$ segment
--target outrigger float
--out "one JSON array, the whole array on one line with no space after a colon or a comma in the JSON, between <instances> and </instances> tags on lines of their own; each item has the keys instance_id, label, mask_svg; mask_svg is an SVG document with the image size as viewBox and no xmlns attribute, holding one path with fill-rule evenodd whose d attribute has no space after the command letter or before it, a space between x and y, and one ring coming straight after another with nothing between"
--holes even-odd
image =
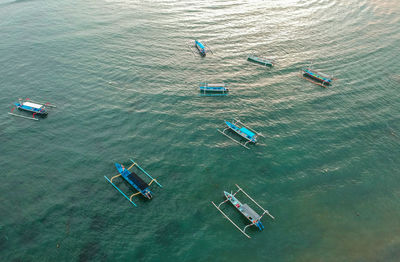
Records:
<instances>
[{"instance_id":1,"label":"outrigger float","mask_svg":"<svg viewBox=\"0 0 400 262\"><path fill-rule=\"evenodd\" d=\"M192 53L194 54L198 53L201 57L205 57L207 53L211 53L213 54L212 50L208 47L206 43L204 43L204 44L197 40L195 40L194 45L193 45L189 43L188 42L188 46ZM197 50L197 53L196 50L194 48L198 49Z\"/></svg>"},{"instance_id":2,"label":"outrigger float","mask_svg":"<svg viewBox=\"0 0 400 262\"><path fill-rule=\"evenodd\" d=\"M247 237L252 238L245 232L248 227L255 225L261 232L265 228L261 222L262 217L266 214L273 219L275 219L269 212L269 211L265 209L261 206L252 198L241 188L236 184L238 189L234 194L224 191L224 193L226 200L217 205L212 201L211 203L221 212L224 217L228 219L237 229ZM240 213L248 219L251 223L247 225L242 229L234 222L221 210L220 206L229 201ZM257 213L250 207L246 204L241 203L236 197L236 194L240 191L261 209L264 212L260 215Z\"/></svg>"},{"instance_id":3,"label":"outrigger float","mask_svg":"<svg viewBox=\"0 0 400 262\"><path fill-rule=\"evenodd\" d=\"M258 63L265 66L270 66L270 67L274 66L275 62L273 59L269 58L261 58L254 55L248 55L247 60L253 62Z\"/></svg>"},{"instance_id":4,"label":"outrigger float","mask_svg":"<svg viewBox=\"0 0 400 262\"><path fill-rule=\"evenodd\" d=\"M204 83L200 83L199 87L200 95L203 96L223 96L228 95L228 93L229 89L225 83L213 84L202 82Z\"/></svg>"},{"instance_id":5,"label":"outrigger float","mask_svg":"<svg viewBox=\"0 0 400 262\"><path fill-rule=\"evenodd\" d=\"M249 143L253 143L253 144L257 143L257 140L258 136L265 137L260 133L259 133L252 129L244 125L243 123L236 119L234 119L233 123L228 121L224 121L227 127L221 131L221 130L217 129L218 131L235 142L239 144L248 149L250 148L246 145ZM245 141L244 143L238 140L227 134L227 131L232 131L244 139Z\"/></svg>"},{"instance_id":6,"label":"outrigger float","mask_svg":"<svg viewBox=\"0 0 400 262\"><path fill-rule=\"evenodd\" d=\"M335 80L337 79L335 78L334 78L330 75L325 74L312 69L309 67L302 69L301 74L302 78L303 78L308 81L321 86L324 87L332 86L331 85L334 79Z\"/></svg>"},{"instance_id":7,"label":"outrigger float","mask_svg":"<svg viewBox=\"0 0 400 262\"><path fill-rule=\"evenodd\" d=\"M20 99L18 100L20 101L13 104L15 105L8 114L19 117L32 120L40 120L34 116L37 116L35 115L42 117L46 117L48 113L46 106L47 107L56 107L56 106L49 103L45 103L37 102L33 101L28 98L24 99L26 100ZM14 109L19 109L18 110L27 112L32 113L32 117L28 117L18 113L14 113Z\"/></svg>"},{"instance_id":8,"label":"outrigger float","mask_svg":"<svg viewBox=\"0 0 400 262\"><path fill-rule=\"evenodd\" d=\"M141 194L148 199L152 199L152 193L149 188L154 181L158 186L162 188L162 185L135 162L131 158L132 165L128 168L126 168L122 165L118 163L114 163L119 173L110 179L106 176L104 176L106 180L112 184L127 200L135 206L138 206L133 202L132 198L137 195ZM133 194L129 197L125 194L113 183L113 179L120 177L120 176L139 192ZM152 180L147 184L144 180L139 177L134 171L129 171L135 166L147 176Z\"/></svg>"}]
</instances>

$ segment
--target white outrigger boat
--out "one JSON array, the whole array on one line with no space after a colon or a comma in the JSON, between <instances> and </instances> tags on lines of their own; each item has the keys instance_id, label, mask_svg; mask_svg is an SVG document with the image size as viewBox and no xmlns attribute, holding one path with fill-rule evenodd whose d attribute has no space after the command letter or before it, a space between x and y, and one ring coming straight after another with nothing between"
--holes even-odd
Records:
<instances>
[{"instance_id":1,"label":"white outrigger boat","mask_svg":"<svg viewBox=\"0 0 400 262\"><path fill-rule=\"evenodd\" d=\"M266 214L273 219L275 219L269 212L269 211L260 206L257 202L250 197L245 191L236 184L238 190L234 194L224 191L224 194L227 199L219 204L218 207L212 200L212 203L223 215L226 218L241 232L247 237L252 238L245 232L248 227L255 225L261 232L264 228L261 222L261 218ZM251 223L247 225L242 229L227 216L220 208L220 206L229 201L243 216L245 216ZM250 207L246 204L241 203L236 197L236 194L240 191L259 207L263 212L261 215L257 213Z\"/></svg>"}]
</instances>

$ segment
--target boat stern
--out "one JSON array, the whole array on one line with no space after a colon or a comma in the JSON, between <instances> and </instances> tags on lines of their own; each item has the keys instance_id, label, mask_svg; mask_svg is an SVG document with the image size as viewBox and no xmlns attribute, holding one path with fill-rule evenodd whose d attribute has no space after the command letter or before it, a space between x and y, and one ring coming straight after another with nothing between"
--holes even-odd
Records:
<instances>
[{"instance_id":1,"label":"boat stern","mask_svg":"<svg viewBox=\"0 0 400 262\"><path fill-rule=\"evenodd\" d=\"M254 224L257 226L260 231L261 231L265 228L264 227L260 220L257 220Z\"/></svg>"},{"instance_id":2,"label":"boat stern","mask_svg":"<svg viewBox=\"0 0 400 262\"><path fill-rule=\"evenodd\" d=\"M147 199L152 199L153 195L152 197L152 193L149 189L145 189L142 193Z\"/></svg>"}]
</instances>

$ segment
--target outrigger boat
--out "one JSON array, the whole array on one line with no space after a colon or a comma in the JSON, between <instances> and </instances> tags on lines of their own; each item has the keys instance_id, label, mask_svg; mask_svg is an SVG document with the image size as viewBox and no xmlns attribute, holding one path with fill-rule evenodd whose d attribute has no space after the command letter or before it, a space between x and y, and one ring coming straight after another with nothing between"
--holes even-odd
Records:
<instances>
[{"instance_id":1,"label":"outrigger boat","mask_svg":"<svg viewBox=\"0 0 400 262\"><path fill-rule=\"evenodd\" d=\"M112 184L119 192L135 206L138 206L133 202L132 198L137 195L141 194L148 199L152 199L152 193L149 188L154 181L158 186L162 188L162 185L142 168L135 162L131 159L132 164L129 168L125 168L122 164L114 163L119 173L110 179L106 176L104 176L106 180ZM133 194L129 197L125 194L113 183L113 179L120 176L139 192ZM136 173L130 170L135 166L147 176L152 180L147 184L144 180L139 177Z\"/></svg>"},{"instance_id":2,"label":"outrigger boat","mask_svg":"<svg viewBox=\"0 0 400 262\"><path fill-rule=\"evenodd\" d=\"M260 133L259 133L252 129L244 125L243 123L236 119L234 119L233 123L228 121L224 121L227 127L221 131L221 130L217 129L218 131L232 140L237 143L248 149L250 148L246 145L249 143L253 143L253 144L257 143L257 140L258 136L265 137ZM240 141L233 138L225 132L231 130L232 131L247 141L244 143L240 142Z\"/></svg>"},{"instance_id":3,"label":"outrigger boat","mask_svg":"<svg viewBox=\"0 0 400 262\"><path fill-rule=\"evenodd\" d=\"M37 121L37 120L40 120L34 116L38 115L36 116L46 117L48 113L46 106L47 107L56 107L56 106L49 103L42 103L33 101L28 98L24 99L26 100L20 99L19 98L19 102L13 104L16 105L10 110L12 111L8 113L11 115ZM21 111L32 113L32 117L28 117L21 114L13 113L16 108Z\"/></svg>"},{"instance_id":4,"label":"outrigger boat","mask_svg":"<svg viewBox=\"0 0 400 262\"><path fill-rule=\"evenodd\" d=\"M192 52L194 54L196 53L194 49L194 47L196 48L198 53L201 57L205 57L208 52L209 54L209 52L213 54L212 50L208 47L206 43L204 43L204 44L197 40L195 40L194 45L188 44L189 48Z\"/></svg>"},{"instance_id":5,"label":"outrigger boat","mask_svg":"<svg viewBox=\"0 0 400 262\"><path fill-rule=\"evenodd\" d=\"M229 89L225 83L216 84L212 84L206 83L202 82L204 83L200 83L199 89L200 91L200 95L205 96L219 96L228 95L228 93Z\"/></svg>"},{"instance_id":6,"label":"outrigger boat","mask_svg":"<svg viewBox=\"0 0 400 262\"><path fill-rule=\"evenodd\" d=\"M313 83L321 86L324 87L330 86L332 84L333 80L337 80L331 76L317 71L312 69L309 67L305 68L303 68L301 73L303 78Z\"/></svg>"},{"instance_id":7,"label":"outrigger boat","mask_svg":"<svg viewBox=\"0 0 400 262\"><path fill-rule=\"evenodd\" d=\"M245 232L248 227L255 225L261 232L265 228L261 222L262 217L266 214L273 219L275 219L269 212L269 211L260 206L257 202L250 197L245 191L236 184L238 189L234 194L224 191L224 193L226 200L217 205L212 201L212 203L223 215L226 218L241 232L247 237L252 238ZM229 201L240 213L248 219L251 223L247 225L242 229L235 223L221 210L220 206ZM241 203L236 197L236 194L240 191L260 208L264 212L260 215L256 212L250 207L246 204Z\"/></svg>"},{"instance_id":8,"label":"outrigger boat","mask_svg":"<svg viewBox=\"0 0 400 262\"><path fill-rule=\"evenodd\" d=\"M247 59L252 62L258 63L263 65L272 67L275 63L273 59L269 58L262 58L252 55L248 55L248 57Z\"/></svg>"}]
</instances>

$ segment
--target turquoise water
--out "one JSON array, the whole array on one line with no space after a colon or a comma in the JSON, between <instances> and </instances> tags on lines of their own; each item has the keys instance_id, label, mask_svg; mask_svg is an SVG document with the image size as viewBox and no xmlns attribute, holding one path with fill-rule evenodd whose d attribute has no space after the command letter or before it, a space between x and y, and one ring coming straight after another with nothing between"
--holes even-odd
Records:
<instances>
[{"instance_id":1,"label":"turquoise water","mask_svg":"<svg viewBox=\"0 0 400 262\"><path fill-rule=\"evenodd\" d=\"M399 178L400 158L400 63L398 57L400 49L400 7L397 0L311 1L87 1L1 0L0 5L0 74L1 78L0 117L0 261L362 261L398 261L400 254L400 183ZM275 216L275 220L263 219L265 231L249 230L252 239L244 238L210 203L223 201L223 190L232 191L238 183ZM116 174L114 162L128 163L131 157L163 184L164 188L153 187L154 197L150 202L136 197L136 209L103 178ZM248 151L215 131L234 116L266 136ZM57 104L46 119L32 121L7 115L13 104L21 96ZM333 87L325 89L299 78L299 69L311 62L317 68L338 78ZM228 82L232 93L226 97L200 97L197 88L200 81ZM194 39L204 40L215 53L202 59L193 55L185 44ZM245 61L249 53L275 57L277 66L269 68ZM224 210L240 225L245 221L227 205ZM134 193L125 184L120 183L125 193Z\"/></svg>"}]
</instances>

